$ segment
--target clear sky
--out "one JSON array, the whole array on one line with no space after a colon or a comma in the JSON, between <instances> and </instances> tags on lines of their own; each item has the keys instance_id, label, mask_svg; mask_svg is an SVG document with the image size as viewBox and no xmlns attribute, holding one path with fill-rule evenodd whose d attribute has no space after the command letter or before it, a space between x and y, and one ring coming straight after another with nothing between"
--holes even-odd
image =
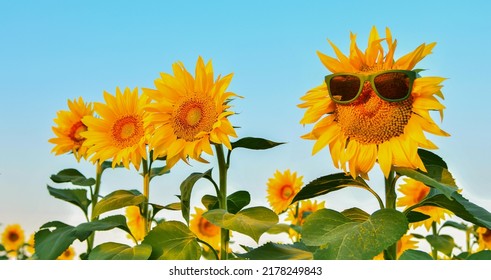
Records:
<instances>
[{"instance_id":1,"label":"clear sky","mask_svg":"<svg viewBox=\"0 0 491 280\"><path fill-rule=\"evenodd\" d=\"M334 55L326 39L330 39L346 54L349 49L349 31L357 33L359 48L365 48L370 28L375 25L383 36L385 27L389 27L398 42L396 57L400 57L423 43L437 42L434 53L423 60L417 67L427 69L423 75L447 77L443 90L447 107L441 127L453 136L446 138L429 136L440 148L436 152L446 160L465 197L490 210L491 196L489 185L491 132L489 122L491 118L491 88L490 84L491 46L489 11L491 6L487 1L405 1L147 1L0 1L0 224L20 223L28 234L47 221L60 220L74 225L84 221L81 212L73 206L53 198L47 192L46 185L51 184L49 176L64 168L77 168L89 176L94 176L95 168L87 162L77 163L71 155L57 156L49 152L54 146L47 141L54 136L51 130L57 110L67 110L67 100L82 97L87 101L102 101L103 90L114 93L116 87L152 87L160 72L170 72L172 62L181 61L192 71L198 56L213 60L215 74L235 73L229 90L245 97L233 101L234 110L240 114L230 118L240 137L255 136L289 144L266 151L233 151L230 175L230 192L245 189L251 192L254 205L266 205L266 182L276 169L282 171L289 168L303 176L306 183L320 176L336 172L327 149L311 157L313 142L299 139L312 128L298 124L304 112L296 106L307 90L322 83L325 75L329 74L316 55L317 50L329 55ZM176 201L180 183L191 172L208 170L212 166L195 163L191 166L180 163L167 175L152 182L150 198L152 202L164 204ZM368 210L377 208L376 200L360 189L325 196L326 206L339 210L355 206ZM141 180L134 170L106 171L101 192L105 194L120 188L141 189ZM193 197L196 207L202 194L211 193L212 188L202 183ZM371 180L374 190L382 192L381 174L374 172Z\"/></svg>"}]
</instances>

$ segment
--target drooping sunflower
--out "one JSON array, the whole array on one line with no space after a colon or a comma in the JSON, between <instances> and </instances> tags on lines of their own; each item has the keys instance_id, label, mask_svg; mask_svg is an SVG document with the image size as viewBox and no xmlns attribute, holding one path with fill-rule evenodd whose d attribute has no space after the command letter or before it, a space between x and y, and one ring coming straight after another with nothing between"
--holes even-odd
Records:
<instances>
[{"instance_id":1,"label":"drooping sunflower","mask_svg":"<svg viewBox=\"0 0 491 280\"><path fill-rule=\"evenodd\" d=\"M231 98L239 96L231 92L226 91L232 79L232 73L223 77L219 76L214 82L213 68L211 61L204 63L203 59L199 57L196 66L194 78L180 62L172 64L173 74L161 73L160 78L155 80L156 89L143 89L144 93L153 101L147 108L150 113L144 121L154 127L155 131L150 140L150 146L154 151L154 157L166 156L167 168L171 167L181 159L187 163L188 156L202 162L207 162L201 156L203 151L210 155L214 154L210 144L224 144L227 148L231 149L230 137L237 137L235 130L227 118L235 113L229 110Z\"/></svg>"},{"instance_id":2,"label":"drooping sunflower","mask_svg":"<svg viewBox=\"0 0 491 280\"><path fill-rule=\"evenodd\" d=\"M436 145L426 138L425 132L447 137L449 134L439 128L430 115L430 111L439 111L442 119L444 107L436 97L443 98L441 90L444 77L419 77L419 70L413 70L417 63L430 54L436 43L422 44L413 51L395 60L394 55L398 40L393 40L390 30L387 27L385 38L380 38L377 30L374 26L371 31L365 53L356 44L356 35L351 34L351 43L349 56L344 55L333 43L329 42L338 58L333 58L318 51L318 56L326 68L334 74L326 76L326 82L310 90L300 99L304 102L297 106L306 110L300 124L315 124L311 132L305 134L302 138L316 141L313 148L313 155L328 145L335 167L350 173L354 178L359 175L367 178L376 161L387 178L393 165L426 170L417 152L417 148L436 149ZM387 51L384 50L384 41L387 46Z\"/></svg>"},{"instance_id":3,"label":"drooping sunflower","mask_svg":"<svg viewBox=\"0 0 491 280\"><path fill-rule=\"evenodd\" d=\"M285 220L290 222L291 225L296 226L302 226L304 223L306 218L311 214L321 209L325 208L325 201L320 202L320 204L317 200L311 201L313 200L302 200L299 205L295 204L290 206L288 210L288 215ZM294 242L300 240L300 234L296 231L290 228L289 233L290 237Z\"/></svg>"},{"instance_id":4,"label":"drooping sunflower","mask_svg":"<svg viewBox=\"0 0 491 280\"><path fill-rule=\"evenodd\" d=\"M406 182L400 185L398 191L402 193L404 196L398 198L396 206L400 207L404 207L406 209L420 202L427 196L430 191L430 187L427 186L423 183L410 178L402 178ZM424 225L428 231L431 227L433 222L439 223L446 218L446 215L449 216L453 215L453 213L446 209L434 206L421 206L423 207L418 207L412 210L425 214L431 217L423 221L412 223L410 224L412 228L416 228L420 226Z\"/></svg>"},{"instance_id":5,"label":"drooping sunflower","mask_svg":"<svg viewBox=\"0 0 491 280\"><path fill-rule=\"evenodd\" d=\"M73 247L71 246L61 254L57 259L58 260L73 260L75 257L75 251Z\"/></svg>"},{"instance_id":6,"label":"drooping sunflower","mask_svg":"<svg viewBox=\"0 0 491 280\"><path fill-rule=\"evenodd\" d=\"M478 238L478 244L479 248L478 249L479 251L489 249L487 250L491 250L491 230L483 227L479 227L477 230Z\"/></svg>"},{"instance_id":7,"label":"drooping sunflower","mask_svg":"<svg viewBox=\"0 0 491 280\"><path fill-rule=\"evenodd\" d=\"M397 243L396 256L397 260L406 250L413 249L417 249L418 247L418 241L413 239L414 236L411 234L406 234L401 237L401 238ZM375 260L384 260L384 255L382 251L380 254L373 258Z\"/></svg>"},{"instance_id":8,"label":"drooping sunflower","mask_svg":"<svg viewBox=\"0 0 491 280\"><path fill-rule=\"evenodd\" d=\"M300 190L300 189L303 184L302 180L303 176L298 176L296 172L292 172L288 169L282 173L278 170L275 172L273 177L268 179L267 186L267 197L268 201L272 208L275 213L279 214L286 210L292 201L295 196Z\"/></svg>"},{"instance_id":9,"label":"drooping sunflower","mask_svg":"<svg viewBox=\"0 0 491 280\"><path fill-rule=\"evenodd\" d=\"M17 250L19 250L23 245L25 241L24 231L23 231L22 227L18 224L10 224L12 225L7 225L3 233L2 234L1 244L5 247L6 251L12 251L8 254L11 256L17 256Z\"/></svg>"},{"instance_id":10,"label":"drooping sunflower","mask_svg":"<svg viewBox=\"0 0 491 280\"><path fill-rule=\"evenodd\" d=\"M142 216L140 212L140 208L137 206L128 206L125 213L127 220L127 224L131 232L136 240L139 241L143 240L145 236L145 220L143 216Z\"/></svg>"},{"instance_id":11,"label":"drooping sunflower","mask_svg":"<svg viewBox=\"0 0 491 280\"><path fill-rule=\"evenodd\" d=\"M61 110L57 112L57 117L53 120L57 124L51 128L57 137L49 139L49 142L56 145L51 151L57 155L64 154L70 152L72 152L78 162L81 157L86 157L87 147L82 145L85 139L81 134L83 132L87 130L86 124L82 123L82 118L86 116L93 116L93 109L91 103L85 103L81 96L77 99L67 101L69 110Z\"/></svg>"},{"instance_id":12,"label":"drooping sunflower","mask_svg":"<svg viewBox=\"0 0 491 280\"><path fill-rule=\"evenodd\" d=\"M89 130L80 134L85 138L84 146L88 147L87 153L93 162L111 159L113 168L121 162L128 169L131 162L138 171L142 159L146 159L146 149L147 139L146 128L144 124L144 119L146 115L144 108L148 102L148 98L145 95L139 96L137 87L132 91L127 87L122 94L119 88L116 88L116 94L112 96L109 92L104 92L105 103L94 102L94 106L95 112L101 117L87 116L82 120Z\"/></svg>"},{"instance_id":13,"label":"drooping sunflower","mask_svg":"<svg viewBox=\"0 0 491 280\"><path fill-rule=\"evenodd\" d=\"M199 208L195 207L195 212L197 213L190 215L193 217L190 221L190 230L197 235L198 238L206 242L212 246L215 250L219 250L220 246L220 227L217 226L211 223L203 217L204 209ZM208 249L206 246L204 250Z\"/></svg>"}]
</instances>

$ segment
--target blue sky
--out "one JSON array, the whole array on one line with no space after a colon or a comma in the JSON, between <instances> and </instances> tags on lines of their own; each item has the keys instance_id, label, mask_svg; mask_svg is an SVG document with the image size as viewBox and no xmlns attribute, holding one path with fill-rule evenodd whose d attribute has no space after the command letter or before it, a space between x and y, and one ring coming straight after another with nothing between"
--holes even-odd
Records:
<instances>
[{"instance_id":1,"label":"blue sky","mask_svg":"<svg viewBox=\"0 0 491 280\"><path fill-rule=\"evenodd\" d=\"M94 167L86 162L77 163L71 155L56 156L50 152L53 147L47 140L53 137L51 129L57 110L67 110L66 100L82 97L87 101L102 101L102 91L114 92L116 87L152 87L160 72L170 72L172 62L181 61L192 71L199 54L206 60L212 59L216 74L235 73L229 89L246 98L233 101L234 109L238 114L231 119L240 137L253 136L289 143L268 151L234 151L230 173L230 192L242 189L250 190L255 205L266 205L266 182L276 169L283 171L288 168L304 176L305 183L323 175L336 172L327 149L311 157L313 142L300 139L311 127L303 127L298 123L304 112L296 106L306 91L323 82L323 77L329 73L321 64L316 54L317 50L329 55L333 53L326 39L330 38L343 52L348 53L350 31L358 35L358 45L364 48L371 27L376 26L382 35L387 26L398 41L396 57L402 56L422 43L437 42L434 53L423 60L417 67L426 69L425 75L444 76L445 116L441 127L453 136L446 138L429 136L440 148L436 152L446 160L466 198L491 210L491 195L488 184L491 133L489 129L491 96L489 81L491 50L489 11L491 5L486 1L467 1L465 5L456 2L420 1L399 2L377 1L370 5L365 1L351 1L349 5L339 1L172 1L0 1L0 90L2 109L0 113L0 224L20 223L30 233L49 220L59 220L74 224L82 222L84 217L74 207L50 197L46 189L50 175L64 168L77 168L89 176L94 176ZM170 174L153 181L150 200L162 204L174 202L181 181L191 172L207 170L212 166L194 163L190 167L179 163ZM327 201L326 206L340 210L354 206L375 210L377 204L371 196L358 190L342 192L323 197ZM114 170L106 173L101 192L107 193L120 188L141 188L141 181L134 170ZM374 189L382 193L381 174L376 172L371 176ZM203 184L194 195L197 204L200 196L213 190Z\"/></svg>"}]
</instances>

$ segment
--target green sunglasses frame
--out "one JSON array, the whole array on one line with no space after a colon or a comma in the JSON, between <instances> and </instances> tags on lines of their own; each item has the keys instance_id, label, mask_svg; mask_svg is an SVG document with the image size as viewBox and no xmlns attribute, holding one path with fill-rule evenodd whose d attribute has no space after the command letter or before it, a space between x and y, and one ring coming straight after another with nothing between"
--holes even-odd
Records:
<instances>
[{"instance_id":1,"label":"green sunglasses frame","mask_svg":"<svg viewBox=\"0 0 491 280\"><path fill-rule=\"evenodd\" d=\"M370 74L354 73L344 72L336 73L325 76L325 82L330 96L333 101L337 103L344 104L350 103L357 99L362 91L365 81L369 81L374 92L382 99L389 102L397 102L405 100L410 96L412 89L413 83L417 76L417 72L409 70L386 70ZM397 99L390 99L383 96L378 92L374 83L374 79L378 76L387 73L403 73L407 75L409 79L408 92L405 97ZM342 76L347 75L358 77L360 81L360 86L357 93L351 100L343 101L338 100L333 97L330 88L330 83L332 79L337 76Z\"/></svg>"}]
</instances>

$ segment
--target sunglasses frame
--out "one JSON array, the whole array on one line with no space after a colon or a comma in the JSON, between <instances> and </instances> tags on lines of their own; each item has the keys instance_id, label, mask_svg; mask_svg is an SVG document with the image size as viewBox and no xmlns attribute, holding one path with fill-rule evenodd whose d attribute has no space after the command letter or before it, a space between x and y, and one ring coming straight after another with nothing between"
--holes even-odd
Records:
<instances>
[{"instance_id":1,"label":"sunglasses frame","mask_svg":"<svg viewBox=\"0 0 491 280\"><path fill-rule=\"evenodd\" d=\"M414 81L417 77L417 72L410 70L393 70L386 70L370 74L344 72L336 73L325 76L325 83L326 83L330 98L335 102L341 104L347 104L352 102L356 100L360 95L366 81L369 81L372 88L377 95L377 96L386 101L391 102L397 102L405 100L411 95L413 85ZM381 95L376 88L374 83L374 79L378 76L387 73L403 73L407 75L409 79L408 92L405 97L397 99L393 99L387 98ZM337 76L342 76L346 75L358 77L360 81L360 86L357 93L351 100L343 101L335 99L332 95L330 88L330 83L332 79Z\"/></svg>"}]
</instances>

